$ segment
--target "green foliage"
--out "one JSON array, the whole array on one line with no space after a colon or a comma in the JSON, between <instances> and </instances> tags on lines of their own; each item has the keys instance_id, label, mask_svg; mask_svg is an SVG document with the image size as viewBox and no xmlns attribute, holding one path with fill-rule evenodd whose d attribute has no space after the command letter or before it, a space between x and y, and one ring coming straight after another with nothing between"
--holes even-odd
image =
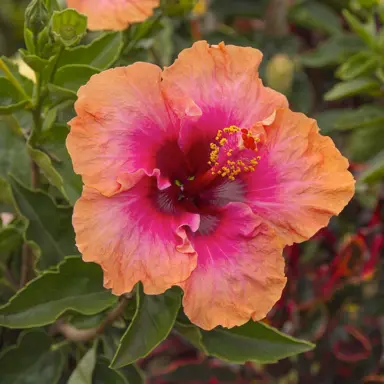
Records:
<instances>
[{"instance_id":1,"label":"green foliage","mask_svg":"<svg viewBox=\"0 0 384 384\"><path fill-rule=\"evenodd\" d=\"M382 222L378 197L384 178L384 63L384 4L375 0L298 0L291 2L281 19L280 8L271 8L271 0L213 0L206 15L194 11L196 0L163 0L152 16L121 31L87 32L87 17L73 9L63 9L64 1L48 0L6 0L0 8L0 54L7 54L0 58L0 243L0 383L85 384L144 384L146 377L158 376L165 382L184 382L186 376L206 383L216 374L219 382L252 381L309 383L360 384L368 374L380 372L374 367L377 347L373 343L364 367L354 363L365 375L350 374L346 382L339 374L355 367L344 356L365 343L365 331L347 344L349 335L343 325L367 324L364 313L349 319L344 307L364 299L367 290L374 314L382 311L379 281L367 268L380 262L371 260L380 241ZM299 249L301 253L294 275L288 281L294 281L267 319L276 327L253 321L231 329L217 328L207 332L190 323L182 311L182 290L175 286L161 295L146 295L139 283L133 293L119 298L103 287L103 271L99 265L84 262L78 254L72 223L73 208L82 192L82 179L75 172L65 144L79 88L101 71L143 60L161 66L170 66L180 51L201 38L215 44L223 40L228 44L252 46L263 51L264 59L260 67L260 76L266 84L286 94L292 109L315 117L324 135L330 135L350 161L357 181L357 196L348 211L329 225L331 234L323 244L317 238L307 245L295 245L287 250L287 275L292 267L288 252ZM347 241L359 238L362 251L363 272L349 285L326 297L327 274L318 268L324 260L328 271L339 257L346 261L337 271L348 268L354 273L358 268L353 264L354 248L349 251ZM33 70L32 78L21 69L25 63ZM381 340L373 326L366 333L373 333L372 340ZM359 216L356 212L362 205L370 209ZM185 365L191 356L198 356L191 366ZM281 21L271 30L269 23L275 19ZM321 285L309 289L311 278ZM335 320L335 313L341 313L343 318ZM360 293L357 299L351 286ZM317 348L302 337L317 343ZM359 225L374 222L360 229ZM324 355L333 363L324 362Z\"/></svg>"},{"instance_id":2,"label":"green foliage","mask_svg":"<svg viewBox=\"0 0 384 384\"><path fill-rule=\"evenodd\" d=\"M18 383L23 384L34 383L49 384L54 384L58 383L65 364L65 355L61 349L55 351L53 341L46 333L39 331L33 331L21 334L17 344L4 350L0 357L1 383L8 384L13 384Z\"/></svg>"},{"instance_id":3,"label":"green foliage","mask_svg":"<svg viewBox=\"0 0 384 384\"><path fill-rule=\"evenodd\" d=\"M156 296L143 295L142 288L137 289L137 307L135 315L129 327L121 339L120 344L112 363L112 367L119 368L132 363L136 361L140 358L146 357L155 347L167 337L173 326L181 304L181 293L179 289L171 289L162 295ZM139 331L143 328L146 330L144 335Z\"/></svg>"},{"instance_id":4,"label":"green foliage","mask_svg":"<svg viewBox=\"0 0 384 384\"><path fill-rule=\"evenodd\" d=\"M79 257L68 257L59 265L57 270L53 269L45 272L33 280L21 290L4 306L0 310L0 324L13 328L31 328L53 323L57 318L69 310L88 315L92 315L101 312L116 302L116 297L102 287L102 272L97 265L82 262Z\"/></svg>"}]
</instances>

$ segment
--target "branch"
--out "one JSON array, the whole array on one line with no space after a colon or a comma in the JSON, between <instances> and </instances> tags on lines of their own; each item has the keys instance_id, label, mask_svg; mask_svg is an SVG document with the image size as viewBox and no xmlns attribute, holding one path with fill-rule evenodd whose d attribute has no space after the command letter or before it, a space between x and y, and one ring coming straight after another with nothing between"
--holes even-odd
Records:
<instances>
[{"instance_id":1,"label":"branch","mask_svg":"<svg viewBox=\"0 0 384 384\"><path fill-rule=\"evenodd\" d=\"M85 329L79 329L69 324L59 320L54 324L54 328L53 333L61 333L67 339L74 342L83 342L90 341L94 339L100 334L102 334L107 326L111 324L117 319L121 316L126 306L129 301L130 296L122 296L117 306L109 312L105 319L101 323L99 326L93 328Z\"/></svg>"}]
</instances>

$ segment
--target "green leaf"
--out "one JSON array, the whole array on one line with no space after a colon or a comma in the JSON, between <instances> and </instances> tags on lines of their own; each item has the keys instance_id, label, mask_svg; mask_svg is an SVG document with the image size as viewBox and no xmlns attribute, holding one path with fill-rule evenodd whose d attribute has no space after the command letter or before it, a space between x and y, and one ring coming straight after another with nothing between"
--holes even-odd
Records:
<instances>
[{"instance_id":1,"label":"green leaf","mask_svg":"<svg viewBox=\"0 0 384 384\"><path fill-rule=\"evenodd\" d=\"M94 372L96 361L96 343L92 348L87 351L78 364L66 384L92 384L93 370Z\"/></svg>"},{"instance_id":2,"label":"green leaf","mask_svg":"<svg viewBox=\"0 0 384 384\"><path fill-rule=\"evenodd\" d=\"M353 161L358 162L364 162L369 160L383 149L384 135L384 130L382 124L372 126L361 129L356 129L347 139L345 150L347 157Z\"/></svg>"},{"instance_id":3,"label":"green leaf","mask_svg":"<svg viewBox=\"0 0 384 384\"><path fill-rule=\"evenodd\" d=\"M126 380L123 374L118 371L109 368L109 364L107 359L100 357L97 362L93 375L93 379L92 384L131 384L131 381Z\"/></svg>"},{"instance_id":4,"label":"green leaf","mask_svg":"<svg viewBox=\"0 0 384 384\"><path fill-rule=\"evenodd\" d=\"M77 96L76 97L76 92L63 88L53 84L48 84L47 86L49 91L49 95L54 105L60 104L61 102L69 100L76 100Z\"/></svg>"},{"instance_id":5,"label":"green leaf","mask_svg":"<svg viewBox=\"0 0 384 384\"><path fill-rule=\"evenodd\" d=\"M30 146L28 146L28 151L30 155L33 160L39 167L50 183L61 191L65 194L63 187L63 180L61 176L55 169L52 164L50 157L46 154L40 150L34 149Z\"/></svg>"},{"instance_id":6,"label":"green leaf","mask_svg":"<svg viewBox=\"0 0 384 384\"><path fill-rule=\"evenodd\" d=\"M118 58L121 52L123 45L122 32L109 32L111 33L106 33L97 38L87 45L68 49L62 52L58 63L58 67L62 67L71 64L81 64L86 65L102 70L109 68Z\"/></svg>"},{"instance_id":7,"label":"green leaf","mask_svg":"<svg viewBox=\"0 0 384 384\"><path fill-rule=\"evenodd\" d=\"M208 354L230 362L242 364L248 361L253 361L261 363L272 363L284 358L308 351L314 348L314 345L308 342L291 337L282 333L277 330L262 323L251 321L240 327L235 327L229 330L222 329L218 328L208 332L201 329L203 344Z\"/></svg>"},{"instance_id":8,"label":"green leaf","mask_svg":"<svg viewBox=\"0 0 384 384\"><path fill-rule=\"evenodd\" d=\"M378 58L369 51L364 51L356 54L351 57L336 70L336 76L343 80L351 80L357 77L364 75L368 75L373 72L378 65Z\"/></svg>"},{"instance_id":9,"label":"green leaf","mask_svg":"<svg viewBox=\"0 0 384 384\"><path fill-rule=\"evenodd\" d=\"M30 98L31 98L33 93L34 83L28 78L22 75L19 70L19 65L13 60L7 57L2 56L0 60L0 77L4 77L10 81L15 89L19 92L18 96L19 100L27 100L31 102Z\"/></svg>"},{"instance_id":10,"label":"green leaf","mask_svg":"<svg viewBox=\"0 0 384 384\"><path fill-rule=\"evenodd\" d=\"M131 364L120 369L119 372L121 372L127 380L129 384L145 384L145 381L146 382L144 373L138 368L136 364Z\"/></svg>"},{"instance_id":11,"label":"green leaf","mask_svg":"<svg viewBox=\"0 0 384 384\"><path fill-rule=\"evenodd\" d=\"M31 164L25 140L22 132L15 118L11 116L2 116L0 119L0 177L8 180L8 174L11 173L24 184L31 187L32 178Z\"/></svg>"},{"instance_id":12,"label":"green leaf","mask_svg":"<svg viewBox=\"0 0 384 384\"><path fill-rule=\"evenodd\" d=\"M25 217L29 220L29 224L26 234L27 239L34 242L41 248L41 254L37 262L38 269L45 269L55 265L64 259L65 256L78 253L75 244L75 238L72 223L72 208L62 207L56 206L53 200L45 193L41 191L32 191L26 188L14 180L11 181L13 194L20 212Z\"/></svg>"},{"instance_id":13,"label":"green leaf","mask_svg":"<svg viewBox=\"0 0 384 384\"><path fill-rule=\"evenodd\" d=\"M22 97L20 93L9 80L3 77L0 77L0 115L5 114L10 114L15 111L21 109L29 103L29 100Z\"/></svg>"},{"instance_id":14,"label":"green leaf","mask_svg":"<svg viewBox=\"0 0 384 384\"><path fill-rule=\"evenodd\" d=\"M137 290L137 302L138 304L135 316L121 340L120 344L111 364L112 368L119 368L131 364L139 359L146 356L167 337L172 328L181 304L181 291L177 288L170 289L161 295L144 295L141 285Z\"/></svg>"},{"instance_id":15,"label":"green leaf","mask_svg":"<svg viewBox=\"0 0 384 384\"><path fill-rule=\"evenodd\" d=\"M17 345L4 350L0 358L1 384L29 384L33 383L46 384L54 384L58 383L60 377L64 366L64 358L62 350L53 350L51 337L42 332L35 331L22 334L19 339Z\"/></svg>"},{"instance_id":16,"label":"green leaf","mask_svg":"<svg viewBox=\"0 0 384 384\"><path fill-rule=\"evenodd\" d=\"M342 12L351 29L371 48L375 49L376 45L376 38L374 32L374 26L371 24L364 24L355 16L346 9Z\"/></svg>"},{"instance_id":17,"label":"green leaf","mask_svg":"<svg viewBox=\"0 0 384 384\"><path fill-rule=\"evenodd\" d=\"M314 117L318 124L321 130L321 133L326 135L336 130L337 130L336 124L342 117L348 113L353 110L346 108L338 108L334 109L329 109L322 112L317 113Z\"/></svg>"},{"instance_id":18,"label":"green leaf","mask_svg":"<svg viewBox=\"0 0 384 384\"><path fill-rule=\"evenodd\" d=\"M371 105L367 104L360 107L354 110L347 110L339 117L335 123L335 128L339 130L348 130L352 129L363 128L376 125L384 124L384 107L376 105Z\"/></svg>"},{"instance_id":19,"label":"green leaf","mask_svg":"<svg viewBox=\"0 0 384 384\"><path fill-rule=\"evenodd\" d=\"M70 65L67 65L60 68L57 70L54 80L54 84L62 88L77 92L80 86L84 85L88 82L92 75L99 73L100 72L98 69L85 65L74 64Z\"/></svg>"},{"instance_id":20,"label":"green leaf","mask_svg":"<svg viewBox=\"0 0 384 384\"><path fill-rule=\"evenodd\" d=\"M23 242L23 238L21 230L11 225L0 229L0 262L5 263L10 253L20 248L20 247Z\"/></svg>"},{"instance_id":21,"label":"green leaf","mask_svg":"<svg viewBox=\"0 0 384 384\"><path fill-rule=\"evenodd\" d=\"M368 184L374 184L384 179L384 150L377 154L374 158L367 163L367 167L360 175L358 179L360 182Z\"/></svg>"},{"instance_id":22,"label":"green leaf","mask_svg":"<svg viewBox=\"0 0 384 384\"><path fill-rule=\"evenodd\" d=\"M80 257L67 257L56 269L46 271L30 282L22 289L4 306L0 308L0 324L9 328L29 328L41 326L53 323L57 318L69 310L78 312L85 315L92 315L100 312L111 306L117 301L117 297L113 295L107 290L103 288L103 278L101 269L97 264L83 262Z\"/></svg>"},{"instance_id":23,"label":"green leaf","mask_svg":"<svg viewBox=\"0 0 384 384\"><path fill-rule=\"evenodd\" d=\"M364 44L357 36L350 34L344 34L340 35L335 35L323 43L319 44L316 49L305 53L298 57L303 66L314 68L319 68L327 66L340 64L344 61L351 55L360 51L361 50L366 48Z\"/></svg>"},{"instance_id":24,"label":"green leaf","mask_svg":"<svg viewBox=\"0 0 384 384\"><path fill-rule=\"evenodd\" d=\"M78 43L86 33L87 25L87 16L78 12L74 9L69 8L62 11L54 11L51 21L51 30L55 40L60 42L67 47L72 46Z\"/></svg>"},{"instance_id":25,"label":"green leaf","mask_svg":"<svg viewBox=\"0 0 384 384\"><path fill-rule=\"evenodd\" d=\"M45 133L41 141L42 146L46 152L52 155L54 166L64 180L64 187L65 195L73 206L74 204L80 196L82 191L82 184L81 177L74 173L72 163L66 148L65 143L66 138L69 131L67 126L63 126L55 125L53 129Z\"/></svg>"},{"instance_id":26,"label":"green leaf","mask_svg":"<svg viewBox=\"0 0 384 384\"><path fill-rule=\"evenodd\" d=\"M30 54L22 49L19 50L19 51L24 62L36 72L40 72L44 71L47 66L49 62L48 60L42 58L35 55Z\"/></svg>"},{"instance_id":27,"label":"green leaf","mask_svg":"<svg viewBox=\"0 0 384 384\"><path fill-rule=\"evenodd\" d=\"M175 324L175 329L184 337L195 347L204 351L204 346L202 342L202 337L201 330L197 327L192 324L188 324L178 321Z\"/></svg>"},{"instance_id":28,"label":"green leaf","mask_svg":"<svg viewBox=\"0 0 384 384\"><path fill-rule=\"evenodd\" d=\"M342 32L342 26L338 14L328 6L317 1L306 1L308 2L300 3L290 8L289 16L292 22L306 28L319 30L331 34L337 34Z\"/></svg>"},{"instance_id":29,"label":"green leaf","mask_svg":"<svg viewBox=\"0 0 384 384\"><path fill-rule=\"evenodd\" d=\"M295 74L294 80L292 86L292 90L288 97L290 103L295 111L299 112L308 113L311 111L313 105L314 99L314 92L313 87L306 73L302 72L299 72Z\"/></svg>"},{"instance_id":30,"label":"green leaf","mask_svg":"<svg viewBox=\"0 0 384 384\"><path fill-rule=\"evenodd\" d=\"M361 94L369 93L375 91L379 91L380 87L376 81L370 78L358 78L356 79L338 83L329 91L324 95L324 99L328 101L338 100L342 98L349 97Z\"/></svg>"}]
</instances>

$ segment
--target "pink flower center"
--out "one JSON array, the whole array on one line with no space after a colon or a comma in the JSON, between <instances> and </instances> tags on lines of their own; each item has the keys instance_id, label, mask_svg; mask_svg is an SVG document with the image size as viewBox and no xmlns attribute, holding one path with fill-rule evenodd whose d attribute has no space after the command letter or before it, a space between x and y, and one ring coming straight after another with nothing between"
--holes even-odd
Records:
<instances>
[{"instance_id":1,"label":"pink flower center","mask_svg":"<svg viewBox=\"0 0 384 384\"><path fill-rule=\"evenodd\" d=\"M210 151L208 164L211 168L196 178L191 177L185 185L180 184L186 194L193 194L203 189L218 177L225 178L234 181L239 174L245 172L254 172L258 162L261 158L257 155L260 138L247 129L241 129L235 126L231 126L218 131L214 141L210 143Z\"/></svg>"}]
</instances>

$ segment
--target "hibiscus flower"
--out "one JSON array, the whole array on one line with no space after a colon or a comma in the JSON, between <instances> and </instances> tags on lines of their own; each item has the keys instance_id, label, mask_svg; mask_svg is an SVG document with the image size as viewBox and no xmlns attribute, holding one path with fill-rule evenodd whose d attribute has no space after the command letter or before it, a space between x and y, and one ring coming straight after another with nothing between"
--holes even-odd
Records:
<instances>
[{"instance_id":1,"label":"hibiscus flower","mask_svg":"<svg viewBox=\"0 0 384 384\"><path fill-rule=\"evenodd\" d=\"M70 123L71 130L66 143L76 172L82 175L85 184L82 196L75 206L73 221L77 244L84 260L99 263L104 270L105 286L118 295L131 291L137 282L141 280L146 294L158 294L177 284L184 290L183 303L185 312L192 322L207 330L217 326L232 327L263 318L279 298L286 282L282 252L284 246L310 238L347 204L354 192L354 179L348 171L348 162L339 152L330 138L321 136L315 120L291 111L284 96L264 86L257 73L263 55L257 49L223 45L211 46L201 40L181 53L175 63L163 71L155 65L143 63L108 70L91 78L79 91L75 107L77 115Z\"/></svg>"},{"instance_id":2,"label":"hibiscus flower","mask_svg":"<svg viewBox=\"0 0 384 384\"><path fill-rule=\"evenodd\" d=\"M88 16L88 28L91 30L125 30L130 24L144 21L153 14L154 8L158 7L161 0L78 0L67 0L68 7L73 8Z\"/></svg>"}]
</instances>

